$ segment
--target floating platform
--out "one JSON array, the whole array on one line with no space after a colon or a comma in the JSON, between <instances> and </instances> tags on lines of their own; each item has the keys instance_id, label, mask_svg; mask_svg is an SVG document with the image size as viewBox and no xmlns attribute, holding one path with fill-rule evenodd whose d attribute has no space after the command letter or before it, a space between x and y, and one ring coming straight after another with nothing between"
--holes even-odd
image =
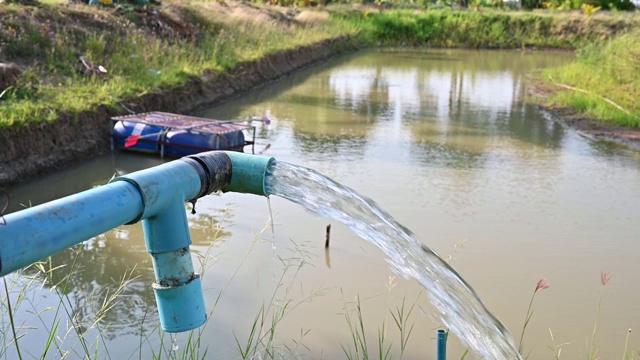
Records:
<instances>
[{"instance_id":1,"label":"floating platform","mask_svg":"<svg viewBox=\"0 0 640 360\"><path fill-rule=\"evenodd\" d=\"M244 146L251 145L253 153L255 149L255 127L250 124L250 120L234 120L226 121L162 112L149 112L122 116L110 118L114 122L112 134L112 146L132 151L151 153L158 153L162 157L181 157L205 151L218 150L228 150L244 152ZM250 135L252 140L245 140Z\"/></svg>"}]
</instances>

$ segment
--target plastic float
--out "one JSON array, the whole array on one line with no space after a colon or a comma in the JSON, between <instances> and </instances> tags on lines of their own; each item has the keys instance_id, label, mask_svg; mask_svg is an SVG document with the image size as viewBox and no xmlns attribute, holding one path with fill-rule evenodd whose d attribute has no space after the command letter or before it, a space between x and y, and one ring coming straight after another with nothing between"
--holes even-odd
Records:
<instances>
[{"instance_id":1,"label":"plastic float","mask_svg":"<svg viewBox=\"0 0 640 360\"><path fill-rule=\"evenodd\" d=\"M251 145L252 153L255 153L255 126L251 125L251 121L258 120L268 124L268 118L241 120L219 120L162 112L149 112L113 117L112 148L119 148L137 152L158 153L162 157L172 157L177 158L206 151L219 150L227 150L244 152L244 146ZM252 140L247 140L248 136Z\"/></svg>"}]
</instances>

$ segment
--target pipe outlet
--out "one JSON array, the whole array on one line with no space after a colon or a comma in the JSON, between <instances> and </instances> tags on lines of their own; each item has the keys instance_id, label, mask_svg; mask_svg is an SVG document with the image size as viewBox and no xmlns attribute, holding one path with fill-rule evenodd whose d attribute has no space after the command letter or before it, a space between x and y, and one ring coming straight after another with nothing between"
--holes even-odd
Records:
<instances>
[{"instance_id":1,"label":"pipe outlet","mask_svg":"<svg viewBox=\"0 0 640 360\"><path fill-rule=\"evenodd\" d=\"M269 196L265 186L265 178L270 175L268 171L268 166L276 160L272 157L258 156L235 152L225 152L231 160L232 170L231 182L221 190L225 192L233 192L246 193L264 196Z\"/></svg>"}]
</instances>

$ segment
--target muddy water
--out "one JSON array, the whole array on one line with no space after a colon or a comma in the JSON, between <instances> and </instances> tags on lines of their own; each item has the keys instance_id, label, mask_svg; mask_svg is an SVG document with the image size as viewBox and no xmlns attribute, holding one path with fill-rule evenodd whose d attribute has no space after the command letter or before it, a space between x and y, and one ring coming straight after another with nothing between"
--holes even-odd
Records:
<instances>
[{"instance_id":1,"label":"muddy water","mask_svg":"<svg viewBox=\"0 0 640 360\"><path fill-rule=\"evenodd\" d=\"M525 75L531 70L561 64L571 59L568 54L470 51L384 51L361 52L293 76L236 100L197 114L220 118L238 118L268 113L274 119L271 125L258 127L256 149L283 161L310 167L371 198L444 258L465 278L518 342L530 297L539 278L547 278L550 287L536 294L532 319L524 336L524 348L530 359L555 358L550 348L562 349L561 358L587 358L600 294L600 272L607 271L614 275L604 289L594 345L602 359L621 358L628 330L640 325L640 288L638 282L640 243L640 152L631 149L582 137L526 102ZM204 287L210 321L201 333L202 347L208 346L209 358L240 358L235 339L245 347L253 323L263 307L267 312L263 336L286 304L283 318L277 318L273 351L283 358L345 358L343 347L355 354L349 322L358 323L358 298L370 354L377 356L379 330L386 329L385 341L396 358L401 354L401 338L393 317L404 302L405 312L414 304L406 329L415 324L404 352L404 358L433 358L438 317L417 282L399 279L388 267L380 251L333 222L329 252L324 249L327 220L314 217L298 206L278 198L271 199L274 229L270 228L267 199L248 195L226 194L203 199L190 219L196 260L205 258ZM89 320L96 309L89 304L90 294L104 295L135 264L135 276L118 305L100 325L110 358L147 357L171 345L170 337L160 338L150 285L153 275L139 225L125 226L86 242L74 253L63 253L53 258L54 264L75 264L81 268L69 283L71 315ZM149 156L114 153L11 190L12 209L35 204L104 183L112 176L161 163ZM51 310L34 320L33 306L23 303L17 314L39 329L27 331L21 342L37 355L48 337L45 324L55 317ZM46 290L29 292L30 300L42 309L60 301ZM63 320L58 336L66 338L61 350L71 349L77 341ZM449 358L460 358L465 350L454 338L449 341ZM640 350L640 338L632 331L627 348ZM179 352L187 346L187 335L178 335ZM86 331L92 347L99 330L90 329ZM83 355L82 346L75 346L77 358Z\"/></svg>"}]
</instances>

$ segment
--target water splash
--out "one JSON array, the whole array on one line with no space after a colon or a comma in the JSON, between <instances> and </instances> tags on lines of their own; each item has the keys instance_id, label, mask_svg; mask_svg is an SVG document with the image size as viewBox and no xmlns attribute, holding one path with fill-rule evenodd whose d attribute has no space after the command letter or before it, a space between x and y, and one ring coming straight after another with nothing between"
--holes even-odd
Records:
<instances>
[{"instance_id":1,"label":"water splash","mask_svg":"<svg viewBox=\"0 0 640 360\"><path fill-rule=\"evenodd\" d=\"M268 197L267 196L267 201L270 218L270 224L272 235L275 236L274 219L271 204L270 198Z\"/></svg>"},{"instance_id":2,"label":"water splash","mask_svg":"<svg viewBox=\"0 0 640 360\"><path fill-rule=\"evenodd\" d=\"M173 333L171 333L172 345L172 350L173 352L177 352L179 350L179 346L177 338L177 334Z\"/></svg>"},{"instance_id":3,"label":"water splash","mask_svg":"<svg viewBox=\"0 0 640 360\"><path fill-rule=\"evenodd\" d=\"M440 320L467 345L477 353L487 359L522 359L505 327L490 312L471 288L452 267L426 246L409 230L397 222L387 213L371 200L310 169L281 162L275 162L268 168L271 175L266 178L266 188L268 193L279 196L301 205L313 213L342 222L358 235L374 244L385 253L387 262L396 273L406 278L414 278L428 291L432 302L439 311Z\"/></svg>"}]
</instances>

